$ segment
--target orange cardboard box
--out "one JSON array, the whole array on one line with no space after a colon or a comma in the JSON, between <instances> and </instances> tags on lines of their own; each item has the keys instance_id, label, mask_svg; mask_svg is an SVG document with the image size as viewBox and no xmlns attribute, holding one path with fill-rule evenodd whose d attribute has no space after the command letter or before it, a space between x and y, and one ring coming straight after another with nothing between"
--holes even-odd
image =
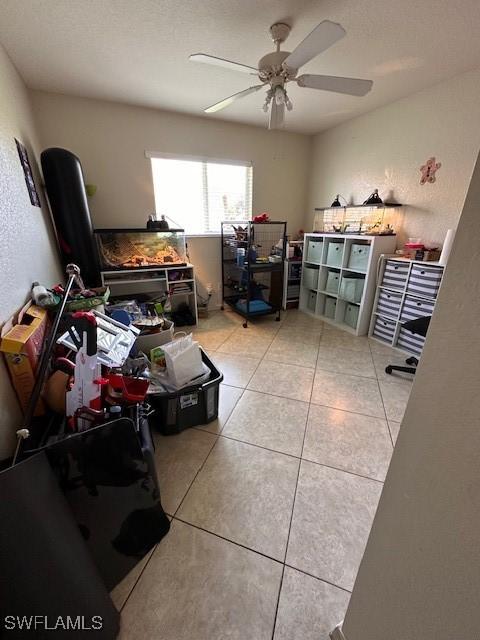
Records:
<instances>
[{"instance_id":1,"label":"orange cardboard box","mask_svg":"<svg viewBox=\"0 0 480 640\"><path fill-rule=\"evenodd\" d=\"M47 311L28 302L19 312L17 317L12 317L3 325L1 333L0 351L2 351L22 410L25 411L32 392L35 381L35 373L39 361L48 324L48 318ZM39 401L36 408L35 415L41 415L45 412L43 402Z\"/></svg>"}]
</instances>

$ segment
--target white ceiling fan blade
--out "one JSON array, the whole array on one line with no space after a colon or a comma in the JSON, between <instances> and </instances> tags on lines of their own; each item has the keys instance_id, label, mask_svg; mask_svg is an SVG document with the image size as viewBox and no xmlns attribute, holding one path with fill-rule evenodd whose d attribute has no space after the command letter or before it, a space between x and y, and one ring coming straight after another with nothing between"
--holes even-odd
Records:
<instances>
[{"instance_id":1,"label":"white ceiling fan blade","mask_svg":"<svg viewBox=\"0 0 480 640\"><path fill-rule=\"evenodd\" d=\"M259 72L257 69L253 67L239 63L202 53L197 53L189 56L190 61L203 63L222 67L229 70L238 71L255 75Z\"/></svg>"},{"instance_id":2,"label":"white ceiling fan blade","mask_svg":"<svg viewBox=\"0 0 480 640\"><path fill-rule=\"evenodd\" d=\"M296 79L297 83L300 87L310 88L356 96L364 96L372 89L373 81L369 80L332 76L328 76L311 74L305 74L300 76Z\"/></svg>"},{"instance_id":3,"label":"white ceiling fan blade","mask_svg":"<svg viewBox=\"0 0 480 640\"><path fill-rule=\"evenodd\" d=\"M325 20L318 25L296 48L285 60L283 65L293 69L298 69L302 66L321 53L345 36L346 32L340 24Z\"/></svg>"},{"instance_id":4,"label":"white ceiling fan blade","mask_svg":"<svg viewBox=\"0 0 480 640\"><path fill-rule=\"evenodd\" d=\"M271 106L269 122L269 129L278 129L282 127L284 123L285 105L283 102L281 104L277 104L275 98L271 101Z\"/></svg>"},{"instance_id":5,"label":"white ceiling fan blade","mask_svg":"<svg viewBox=\"0 0 480 640\"><path fill-rule=\"evenodd\" d=\"M228 106L237 100L253 93L254 93L264 87L264 84L260 84L248 88L244 90L232 95L221 101L210 106L204 110L207 113L213 113L222 109Z\"/></svg>"}]
</instances>

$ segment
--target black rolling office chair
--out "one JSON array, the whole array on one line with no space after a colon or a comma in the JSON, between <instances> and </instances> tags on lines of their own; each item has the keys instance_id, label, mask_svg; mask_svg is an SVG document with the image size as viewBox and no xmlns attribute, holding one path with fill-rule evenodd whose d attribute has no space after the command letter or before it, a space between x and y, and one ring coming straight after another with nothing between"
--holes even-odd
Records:
<instances>
[{"instance_id":1,"label":"black rolling office chair","mask_svg":"<svg viewBox=\"0 0 480 640\"><path fill-rule=\"evenodd\" d=\"M431 316L425 316L412 320L410 320L403 324L403 328L415 334L425 337L427 333L431 318ZM399 371L414 374L416 373L416 368L419 362L417 358L412 356L405 361L408 366L392 365L388 365L385 369L386 374L392 374L393 371Z\"/></svg>"}]
</instances>

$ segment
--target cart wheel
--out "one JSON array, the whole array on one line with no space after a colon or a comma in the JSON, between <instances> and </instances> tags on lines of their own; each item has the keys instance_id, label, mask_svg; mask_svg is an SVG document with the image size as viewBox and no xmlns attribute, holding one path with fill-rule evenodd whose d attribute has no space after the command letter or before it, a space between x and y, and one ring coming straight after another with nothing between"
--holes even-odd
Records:
<instances>
[{"instance_id":1,"label":"cart wheel","mask_svg":"<svg viewBox=\"0 0 480 640\"><path fill-rule=\"evenodd\" d=\"M418 360L414 357L410 357L405 360L406 364L411 365L415 365L417 361Z\"/></svg>"},{"instance_id":2,"label":"cart wheel","mask_svg":"<svg viewBox=\"0 0 480 640\"><path fill-rule=\"evenodd\" d=\"M391 365L388 365L385 369L385 373L389 374L393 374L392 373L393 370Z\"/></svg>"},{"instance_id":3,"label":"cart wheel","mask_svg":"<svg viewBox=\"0 0 480 640\"><path fill-rule=\"evenodd\" d=\"M244 322L242 326L244 327L242 328L247 328L248 326L247 322Z\"/></svg>"},{"instance_id":4,"label":"cart wheel","mask_svg":"<svg viewBox=\"0 0 480 640\"><path fill-rule=\"evenodd\" d=\"M223 305L219 308L223 311L224 311L224 307Z\"/></svg>"}]
</instances>

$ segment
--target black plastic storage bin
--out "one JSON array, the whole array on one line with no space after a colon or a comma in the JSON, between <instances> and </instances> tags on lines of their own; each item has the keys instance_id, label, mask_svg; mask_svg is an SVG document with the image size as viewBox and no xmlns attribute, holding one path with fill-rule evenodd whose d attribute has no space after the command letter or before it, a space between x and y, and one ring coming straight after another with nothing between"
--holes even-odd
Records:
<instances>
[{"instance_id":1,"label":"black plastic storage bin","mask_svg":"<svg viewBox=\"0 0 480 640\"><path fill-rule=\"evenodd\" d=\"M210 368L211 372L209 379L203 383L187 386L176 392L149 394L147 400L153 410L149 417L150 425L164 435L172 435L180 432L187 428L211 422L218 417L219 395L219 388L224 376L222 375L201 348L202 361Z\"/></svg>"}]
</instances>

